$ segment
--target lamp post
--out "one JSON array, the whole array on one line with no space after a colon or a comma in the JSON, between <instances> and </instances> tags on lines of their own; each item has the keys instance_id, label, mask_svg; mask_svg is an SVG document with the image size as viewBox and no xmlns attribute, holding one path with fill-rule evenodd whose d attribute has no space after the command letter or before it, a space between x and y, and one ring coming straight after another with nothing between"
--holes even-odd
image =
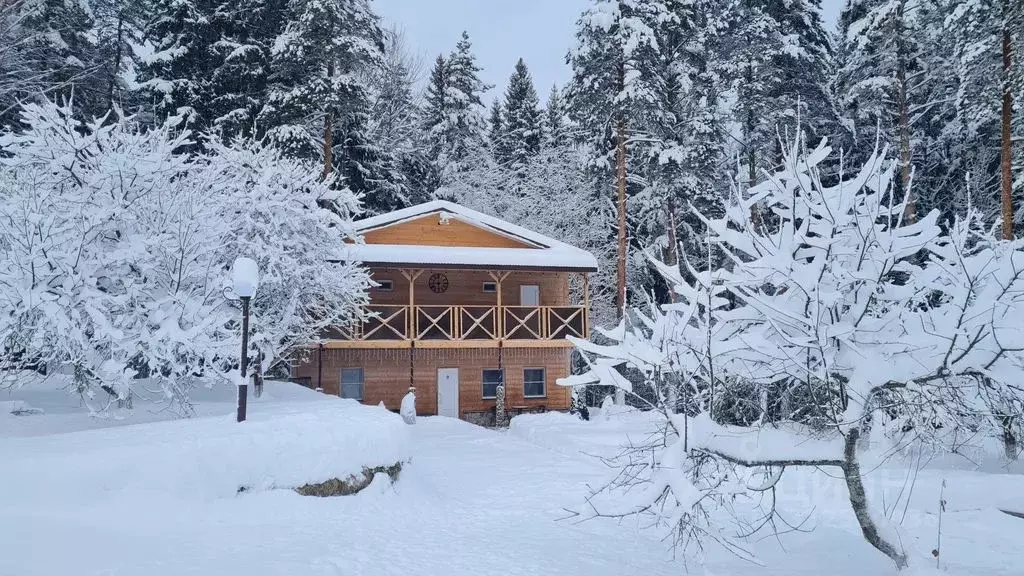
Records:
<instances>
[{"instance_id":1,"label":"lamp post","mask_svg":"<svg viewBox=\"0 0 1024 576\"><path fill-rule=\"evenodd\" d=\"M249 309L250 301L256 291L259 281L258 264L250 258L238 257L233 264L233 288L235 293L242 301L242 343L240 365L240 375L237 385L237 422L242 422L246 419L247 397L247 387L246 375L248 359L248 341Z\"/></svg>"}]
</instances>

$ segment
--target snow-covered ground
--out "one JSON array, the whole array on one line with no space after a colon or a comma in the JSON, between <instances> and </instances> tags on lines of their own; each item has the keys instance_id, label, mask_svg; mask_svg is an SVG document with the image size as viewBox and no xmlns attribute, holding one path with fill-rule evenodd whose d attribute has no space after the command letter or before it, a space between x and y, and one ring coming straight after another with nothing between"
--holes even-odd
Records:
<instances>
[{"instance_id":1,"label":"snow-covered ground","mask_svg":"<svg viewBox=\"0 0 1024 576\"><path fill-rule=\"evenodd\" d=\"M232 423L230 395L196 403L200 418L122 426L73 412L15 416L0 414L0 503L0 576L71 575L281 574L326 575L392 574L396 575L563 574L600 575L682 573L685 559L673 556L660 531L638 530L635 521L594 520L581 523L565 520L565 509L579 505L589 485L601 483L611 472L595 456L612 454L629 439L639 440L655 427L647 416L630 412L583 423L561 414L517 416L508 432L496 432L447 418L421 418L407 427L396 414L276 383L260 401L250 403L251 421L241 426ZM918 472L902 526L917 559L934 548L940 483L945 479L947 507L943 520L943 570L953 575L1024 575L1024 521L998 512L997 507L1024 506L1024 475L985 473L943 466ZM746 562L709 544L703 566L690 560L690 573L701 575L893 575L892 565L863 541L851 516L842 483L821 473L787 471L780 488L780 505L809 531L748 541L762 565ZM409 459L396 485L381 480L357 495L325 499L300 496L285 488L308 476L338 473L400 457ZM906 475L885 465L872 473L871 496L896 495ZM3 401L53 406L24 390ZM137 407L135 415L155 420L159 416ZM235 484L256 487L236 495Z\"/></svg>"}]
</instances>

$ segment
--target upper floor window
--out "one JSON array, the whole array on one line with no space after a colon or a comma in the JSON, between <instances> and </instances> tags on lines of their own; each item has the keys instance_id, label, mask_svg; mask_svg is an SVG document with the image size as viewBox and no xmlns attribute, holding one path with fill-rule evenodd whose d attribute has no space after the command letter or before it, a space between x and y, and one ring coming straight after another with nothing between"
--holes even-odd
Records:
<instances>
[{"instance_id":1,"label":"upper floor window","mask_svg":"<svg viewBox=\"0 0 1024 576\"><path fill-rule=\"evenodd\" d=\"M482 292L487 293L497 293L497 283L492 281L485 281L482 285Z\"/></svg>"},{"instance_id":2,"label":"upper floor window","mask_svg":"<svg viewBox=\"0 0 1024 576\"><path fill-rule=\"evenodd\" d=\"M377 290L381 291L388 292L393 290L393 281L389 279L382 279L376 281L378 285Z\"/></svg>"}]
</instances>

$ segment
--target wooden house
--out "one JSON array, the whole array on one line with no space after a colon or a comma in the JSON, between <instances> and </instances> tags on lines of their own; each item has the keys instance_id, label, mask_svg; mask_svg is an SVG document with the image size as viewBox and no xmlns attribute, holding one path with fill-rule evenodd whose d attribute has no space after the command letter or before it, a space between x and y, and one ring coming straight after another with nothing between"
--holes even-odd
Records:
<instances>
[{"instance_id":1,"label":"wooden house","mask_svg":"<svg viewBox=\"0 0 1024 576\"><path fill-rule=\"evenodd\" d=\"M377 285L370 293L370 319L355 326L333 329L327 341L307 354L293 368L293 376L325 392L396 410L411 384L416 389L418 413L485 421L494 415L497 384L504 382L506 411L565 410L570 406L570 390L555 385L555 380L569 375L571 346L566 336L587 337L589 332L587 274L596 271L596 260L590 253L537 233L450 202L436 201L357 221L356 226L365 243L343 246L343 260L363 262ZM574 302L570 298L570 279L577 274L583 295Z\"/></svg>"}]
</instances>

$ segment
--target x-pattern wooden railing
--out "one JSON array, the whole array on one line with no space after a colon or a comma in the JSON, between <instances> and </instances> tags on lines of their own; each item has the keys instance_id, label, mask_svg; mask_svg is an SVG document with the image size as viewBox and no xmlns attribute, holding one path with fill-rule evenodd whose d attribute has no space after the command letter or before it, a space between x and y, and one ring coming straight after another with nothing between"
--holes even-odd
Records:
<instances>
[{"instance_id":1,"label":"x-pattern wooden railing","mask_svg":"<svg viewBox=\"0 0 1024 576\"><path fill-rule=\"evenodd\" d=\"M573 336L582 338L587 336L587 321L585 308L581 306L458 306L419 305L413 306L387 305L372 305L368 307L372 315L366 322L344 332L342 337L353 340L442 340L463 341L486 340L553 340Z\"/></svg>"}]
</instances>

